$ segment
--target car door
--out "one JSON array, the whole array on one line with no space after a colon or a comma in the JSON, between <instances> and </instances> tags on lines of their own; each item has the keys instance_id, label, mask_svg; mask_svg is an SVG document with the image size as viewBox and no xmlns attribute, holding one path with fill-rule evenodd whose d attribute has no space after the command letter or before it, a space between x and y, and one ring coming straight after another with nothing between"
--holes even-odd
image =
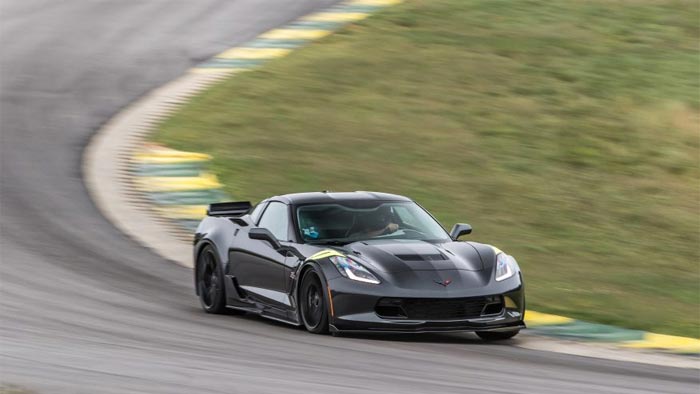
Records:
<instances>
[{"instance_id":1,"label":"car door","mask_svg":"<svg viewBox=\"0 0 700 394\"><path fill-rule=\"evenodd\" d=\"M292 306L286 290L285 271L285 260L290 258L284 256L272 247L269 242L260 240L246 239L245 248L230 250L231 273L235 278L240 288L244 290L249 298L279 310L280 314L284 316L286 311ZM290 219L288 206L281 202L271 201L264 210L256 227L267 228L277 239L283 242L289 239L289 227Z\"/></svg>"}]
</instances>

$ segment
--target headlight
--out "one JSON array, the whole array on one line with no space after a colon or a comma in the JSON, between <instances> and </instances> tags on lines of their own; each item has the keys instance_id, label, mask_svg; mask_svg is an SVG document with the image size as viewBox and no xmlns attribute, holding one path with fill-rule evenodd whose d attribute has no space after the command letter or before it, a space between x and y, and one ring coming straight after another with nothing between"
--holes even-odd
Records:
<instances>
[{"instance_id":1,"label":"headlight","mask_svg":"<svg viewBox=\"0 0 700 394\"><path fill-rule=\"evenodd\" d=\"M517 263L513 257L505 254L506 253L499 253L497 256L495 281L502 281L511 277L514 276L518 269Z\"/></svg>"},{"instance_id":2,"label":"headlight","mask_svg":"<svg viewBox=\"0 0 700 394\"><path fill-rule=\"evenodd\" d=\"M375 276L359 263L345 256L332 256L330 259L339 271L341 275L352 280L374 284L379 284L380 282Z\"/></svg>"}]
</instances>

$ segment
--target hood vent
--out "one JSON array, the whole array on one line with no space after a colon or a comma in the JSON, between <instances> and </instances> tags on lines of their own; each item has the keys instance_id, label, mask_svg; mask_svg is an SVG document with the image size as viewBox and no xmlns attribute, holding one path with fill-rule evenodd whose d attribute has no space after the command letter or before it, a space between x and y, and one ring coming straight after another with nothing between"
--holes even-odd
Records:
<instances>
[{"instance_id":1,"label":"hood vent","mask_svg":"<svg viewBox=\"0 0 700 394\"><path fill-rule=\"evenodd\" d=\"M400 259L404 261L442 261L447 260L446 256L440 253L436 254L396 254L395 256Z\"/></svg>"}]
</instances>

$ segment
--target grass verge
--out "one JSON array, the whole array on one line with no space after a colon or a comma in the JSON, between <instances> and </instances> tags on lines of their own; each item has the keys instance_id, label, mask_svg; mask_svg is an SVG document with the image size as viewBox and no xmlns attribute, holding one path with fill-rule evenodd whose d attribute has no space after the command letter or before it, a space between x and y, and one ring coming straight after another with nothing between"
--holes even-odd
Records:
<instances>
[{"instance_id":1,"label":"grass verge","mask_svg":"<svg viewBox=\"0 0 700 394\"><path fill-rule=\"evenodd\" d=\"M594 321L666 333L700 337L700 140L699 9L697 1L578 1L414 0L390 9L251 73L240 74L199 96L161 126L154 139L172 147L209 153L215 157L213 167L234 197L256 201L270 195L313 190L378 190L409 195L431 210L447 227L458 221L470 222L475 229L472 239L494 244L517 257L526 274L529 308Z\"/></svg>"}]
</instances>

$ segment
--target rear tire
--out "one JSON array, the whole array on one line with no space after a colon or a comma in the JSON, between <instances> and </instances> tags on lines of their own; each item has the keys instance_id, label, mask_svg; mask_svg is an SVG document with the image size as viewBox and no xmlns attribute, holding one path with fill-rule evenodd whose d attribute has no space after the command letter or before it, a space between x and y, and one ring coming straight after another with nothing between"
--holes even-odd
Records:
<instances>
[{"instance_id":1,"label":"rear tire","mask_svg":"<svg viewBox=\"0 0 700 394\"><path fill-rule=\"evenodd\" d=\"M202 307L207 313L222 314L226 312L226 296L225 292L223 271L215 251L212 246L205 246L197 260L197 287L200 303Z\"/></svg>"},{"instance_id":2,"label":"rear tire","mask_svg":"<svg viewBox=\"0 0 700 394\"><path fill-rule=\"evenodd\" d=\"M520 330L506 331L477 331L476 334L482 339L486 341L497 341L506 340L512 338L518 334Z\"/></svg>"},{"instance_id":3,"label":"rear tire","mask_svg":"<svg viewBox=\"0 0 700 394\"><path fill-rule=\"evenodd\" d=\"M329 321L328 306L325 294L325 286L323 286L319 276L313 268L304 274L301 284L299 302L301 315L304 326L309 332L317 334L326 334L329 330Z\"/></svg>"}]
</instances>

